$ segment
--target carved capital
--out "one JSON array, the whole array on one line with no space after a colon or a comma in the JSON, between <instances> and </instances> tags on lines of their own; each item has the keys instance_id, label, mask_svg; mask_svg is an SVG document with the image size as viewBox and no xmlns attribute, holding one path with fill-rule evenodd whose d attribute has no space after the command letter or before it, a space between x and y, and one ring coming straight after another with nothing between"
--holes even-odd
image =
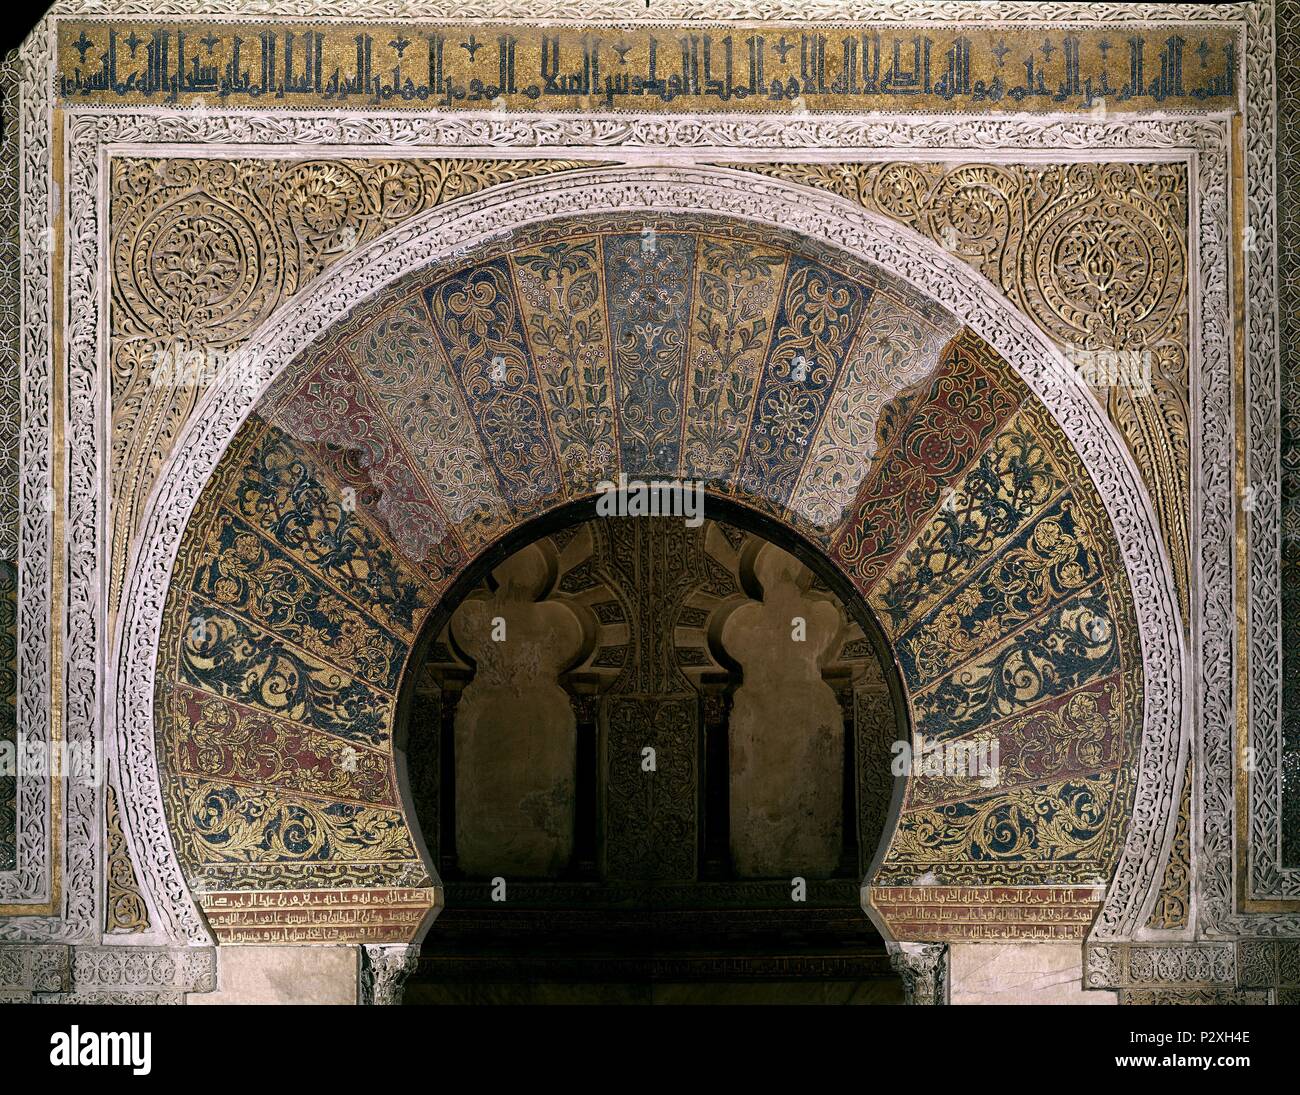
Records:
<instances>
[{"instance_id":1,"label":"carved capital","mask_svg":"<svg viewBox=\"0 0 1300 1095\"><path fill-rule=\"evenodd\" d=\"M404 982L417 966L419 957L419 946L409 945L366 944L363 948L360 993L360 1002L365 1004L384 1005L401 1004Z\"/></svg>"},{"instance_id":2,"label":"carved capital","mask_svg":"<svg viewBox=\"0 0 1300 1095\"><path fill-rule=\"evenodd\" d=\"M891 965L903 980L906 1004L913 1005L939 1005L948 1003L949 984L948 969L948 948L946 944L932 943L903 943L890 953Z\"/></svg>"}]
</instances>

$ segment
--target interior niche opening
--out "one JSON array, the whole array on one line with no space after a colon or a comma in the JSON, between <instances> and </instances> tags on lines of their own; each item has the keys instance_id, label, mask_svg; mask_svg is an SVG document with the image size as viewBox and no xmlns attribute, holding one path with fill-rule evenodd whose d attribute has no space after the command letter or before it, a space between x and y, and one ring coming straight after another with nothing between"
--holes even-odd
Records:
<instances>
[{"instance_id":1,"label":"interior niche opening","mask_svg":"<svg viewBox=\"0 0 1300 1095\"><path fill-rule=\"evenodd\" d=\"M906 734L895 671L866 604L814 550L783 527L743 507L709 496L702 524L669 517L596 517L592 500L533 521L480 560L444 598L418 645L405 681L401 735L410 805L445 888L445 906L427 934L404 998L411 1003L901 1002L902 991L879 935L860 906L860 890L890 820L895 793L891 746Z\"/></svg>"}]
</instances>

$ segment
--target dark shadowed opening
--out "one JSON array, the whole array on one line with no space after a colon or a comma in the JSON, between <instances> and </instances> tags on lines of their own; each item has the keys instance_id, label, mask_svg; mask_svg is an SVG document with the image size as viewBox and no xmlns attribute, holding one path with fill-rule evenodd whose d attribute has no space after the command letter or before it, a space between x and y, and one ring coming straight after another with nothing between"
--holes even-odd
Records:
<instances>
[{"instance_id":1,"label":"dark shadowed opening","mask_svg":"<svg viewBox=\"0 0 1300 1095\"><path fill-rule=\"evenodd\" d=\"M407 1002L896 1002L902 995L879 933L861 908L860 887L893 830L903 781L890 776L891 744L909 734L898 674L871 610L830 562L791 530L734 501L707 494L702 528L691 532L679 518L597 518L594 497L554 510L517 529L468 567L431 615L407 667L397 728L398 768L404 798L444 886L445 907L424 938L420 967L407 986ZM793 635L762 622L764 595L754 560L765 557L798 560L798 583L784 592L819 620L837 619L813 678L787 684L794 721L764 696L773 685L760 663ZM485 670L463 640L469 601L497 605L498 621L552 613L580 638L572 651L544 641L531 658L560 658L538 692L511 658L529 659L527 642L499 644L504 664ZM807 735L815 710L833 710L840 721L801 754L814 762L774 763L772 748L750 753L741 742ZM525 552L534 560L537 586L508 602L497 578ZM514 767L548 733L554 740L539 763L557 775ZM531 821L492 833L490 820L524 816ZM641 741L653 742L655 771L645 772ZM751 692L735 709L749 659ZM745 605L753 623L734 615Z\"/></svg>"}]
</instances>

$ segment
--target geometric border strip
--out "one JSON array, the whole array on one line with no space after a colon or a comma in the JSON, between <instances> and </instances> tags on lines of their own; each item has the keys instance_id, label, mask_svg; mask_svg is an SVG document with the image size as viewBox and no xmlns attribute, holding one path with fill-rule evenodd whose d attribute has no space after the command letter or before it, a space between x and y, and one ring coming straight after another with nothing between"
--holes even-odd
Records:
<instances>
[{"instance_id":1,"label":"geometric border strip","mask_svg":"<svg viewBox=\"0 0 1300 1095\"><path fill-rule=\"evenodd\" d=\"M1237 865L1244 874L1247 901L1300 900L1300 867L1286 867L1281 861L1282 837L1283 702L1281 565L1282 507L1281 421L1282 405L1279 342L1279 244L1277 217L1277 133L1274 109L1290 115L1294 126L1297 112L1293 97L1300 89L1277 87L1276 28L1271 0L1249 15L1248 26L1247 72L1247 197L1253 246L1246 251L1247 309L1246 373L1247 487L1253 489L1253 505L1244 516L1250 595L1248 619L1249 713L1248 745L1257 760L1243 781L1249 807L1246 840L1246 862ZM1300 24L1300 4L1289 0L1277 8L1277 20ZM1256 297L1275 302L1272 311L1257 306ZM1288 254L1284 259L1294 271L1298 258Z\"/></svg>"},{"instance_id":2,"label":"geometric border strip","mask_svg":"<svg viewBox=\"0 0 1300 1095\"><path fill-rule=\"evenodd\" d=\"M21 77L19 155L19 266L21 283L20 402L18 529L18 734L25 748L43 749L52 741L50 665L59 646L52 631L53 513L50 497L54 434L52 352L52 212L50 182L53 161L51 139L52 26L39 25L20 50ZM54 792L46 764L44 773L19 772L17 870L0 875L0 903L50 903L54 897L53 860L58 844L54 828ZM80 938L94 922L81 902L64 917L54 914L9 927L0 922L0 938L56 939L70 932ZM92 803L77 800L71 809L93 809ZM95 870L88 856L76 866Z\"/></svg>"},{"instance_id":3,"label":"geometric border strip","mask_svg":"<svg viewBox=\"0 0 1300 1095\"><path fill-rule=\"evenodd\" d=\"M1139 944L1090 944L1086 947L1085 988L1120 990L1122 1003L1300 1003L1300 940L1244 940L1171 945L1146 946Z\"/></svg>"},{"instance_id":4,"label":"geometric border strip","mask_svg":"<svg viewBox=\"0 0 1300 1095\"><path fill-rule=\"evenodd\" d=\"M208 947L165 948L161 947L80 946L52 945L0 945L0 1003L182 1003L186 993L204 993L216 991L216 949Z\"/></svg>"},{"instance_id":5,"label":"geometric border strip","mask_svg":"<svg viewBox=\"0 0 1300 1095\"><path fill-rule=\"evenodd\" d=\"M1092 989L1151 988L1174 984L1182 988L1202 988L1237 985L1237 965L1236 946L1233 942L1212 943L1165 944L1156 946L1144 946L1137 944L1088 944L1086 950L1085 975L1086 987Z\"/></svg>"}]
</instances>

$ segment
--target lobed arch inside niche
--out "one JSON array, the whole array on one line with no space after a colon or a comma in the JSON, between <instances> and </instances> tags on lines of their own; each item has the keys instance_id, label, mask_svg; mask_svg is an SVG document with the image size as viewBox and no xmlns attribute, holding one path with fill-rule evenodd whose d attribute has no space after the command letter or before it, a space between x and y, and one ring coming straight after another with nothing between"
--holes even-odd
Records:
<instances>
[{"instance_id":1,"label":"lobed arch inside niche","mask_svg":"<svg viewBox=\"0 0 1300 1095\"><path fill-rule=\"evenodd\" d=\"M154 651L163 628L159 603L171 582L175 556L156 535L161 527L179 532L191 519L203 487L231 445L232 435L252 409L251 394L235 383L239 369L261 368L268 381L359 301L404 273L428 263L430 246L451 250L455 236L444 236L448 224L458 224L470 237L489 242L505 226L536 223L596 206L663 219L677 211L733 217L760 233L795 228L816 247L850 255L853 262L889 260L889 267L906 272L905 281L967 314L978 301L989 314L970 316L968 323L980 323L993 345L968 328L957 341L980 356L1027 399L1044 398L1043 429L1060 430L1065 450L1077 455L1080 479L1105 482L1106 494L1093 509L1098 522L1112 520L1120 554L1108 572L1127 589L1130 577L1154 594L1131 607L1139 619L1130 629L1130 682L1139 689L1179 687L1176 671L1152 680L1140 674L1140 657L1149 655L1152 635L1168 625L1171 612L1167 568L1156 552L1150 512L1128 459L1087 394L1035 332L970 272L905 231L881 223L835 199L765 180L741 179L726 171L644 168L600 171L551 183L517 185L437 213L394 233L343 267L329 287L284 310L243 357L232 363L229 379L208 397L189 433L188 463L172 462L150 508L153 536L145 538L135 565L122 627L127 636L119 709L126 745L150 750L156 723L165 737L166 713L153 707ZM145 785L133 831L145 834L147 868L174 915L163 917L194 940L206 933L188 900L187 886L210 900L213 889L194 885L172 856L171 840L183 842L188 821L156 804L162 793ZM1178 735L1152 735L1153 719L1179 717L1180 705L1146 704L1127 727L1134 736L1146 727L1146 750L1167 751ZM277 931L237 889L219 894L226 907L240 907L241 922ZM1122 916L1134 916L1134 888L1144 885L1129 869L1118 897ZM403 941L413 934L374 939L330 923L330 941ZM1112 857L1134 857L1119 847L1126 808L1117 801ZM311 876L300 864L283 870L285 890ZM1144 841L1165 819L1139 810ZM300 892L334 893L327 873ZM1090 913L1095 912L1103 879L1093 878ZM427 884L379 889L425 890L431 905L433 894ZM127 675L128 666L148 669L140 679ZM1158 788L1137 789L1139 796L1161 793ZM1143 757L1143 779L1155 772ZM282 870L271 862L263 880ZM157 838L160 823L169 830L161 844ZM165 751L157 757L166 776Z\"/></svg>"},{"instance_id":2,"label":"lobed arch inside niche","mask_svg":"<svg viewBox=\"0 0 1300 1095\"><path fill-rule=\"evenodd\" d=\"M811 572L814 579L843 606L852 623L860 628L882 672L882 683L887 690L898 740L905 740L911 735L903 687L889 646L870 607L855 588L813 543L773 518L725 496L705 490L705 511L709 519L722 521L753 534L793 556ZM412 694L417 684L415 673L428 659L430 647L447 628L457 607L501 564L521 549L544 537L567 530L597 518L595 497L570 502L517 528L477 558L443 594L412 648L396 711L394 740L399 767L404 764L411 731ZM902 798L901 788L896 788L881 837L883 843L867 858L880 858ZM761 590L745 589L750 599L761 599ZM717 645L717 635L709 634L710 645ZM402 776L403 788L409 788L409 778Z\"/></svg>"},{"instance_id":3,"label":"lobed arch inside niche","mask_svg":"<svg viewBox=\"0 0 1300 1095\"><path fill-rule=\"evenodd\" d=\"M837 606L849 619L818 663L840 679L820 686L845 707L836 767L836 865L800 860L801 903L790 903L791 872L744 868L728 851L728 800L737 792L729 777L734 762L718 761L716 716L706 726L704 685L690 762L696 831L689 837L698 857L689 879L656 873L653 852L630 872L608 854L609 826L619 828L603 798L621 769L636 768L636 755L615 760L613 713L601 702L618 697L618 670L584 697L570 690L561 670L562 693L587 732L573 744L580 759L591 753L585 791L569 795L573 843L561 865L529 870L493 857L510 851L500 840L479 839L478 866L464 869L457 781L465 775L456 699L482 670L464 650L431 656L433 644L454 644L452 621L470 597L495 606L493 570L544 544L548 578L530 607L572 604L560 591L560 577L579 573L598 553L575 565L550 555L569 532L590 538L599 518L594 498L569 503L526 524L473 563L430 615L409 662L395 733L408 817L418 826L445 890L447 905L424 938L420 963L407 985L406 998L415 1002L572 1000L595 1001L817 999L827 990L852 995L855 1002L895 1002L898 987L876 922L862 911L860 866L883 855L901 799L901 782L889 775L890 743L909 737L902 687L870 608L815 546L762 513L715 493L706 493L704 534L720 522L746 537L736 546L738 587L720 598L701 626L714 658L725 657L711 626L765 599L751 556L776 547L809 569L808 605ZM470 661L442 710L429 718L426 667ZM533 720L527 707L518 714L529 734L561 733L552 720ZM660 772L681 763L648 726ZM792 784L806 783L799 770L779 771L758 761L754 770ZM726 787L720 845L713 829L718 779ZM602 645L584 646L571 668L590 668ZM747 679L736 662L729 686L713 684L717 698ZM498 906L489 896L498 881L506 881L511 898ZM633 652L628 668L640 664L635 637L627 637ZM433 758L420 737L432 728ZM778 824L787 832L801 823L789 816ZM582 586L607 599L610 586ZM492 804L515 804L498 790ZM584 848L586 822L596 826ZM779 638L791 641L788 618ZM780 984L765 985L780 970Z\"/></svg>"}]
</instances>

